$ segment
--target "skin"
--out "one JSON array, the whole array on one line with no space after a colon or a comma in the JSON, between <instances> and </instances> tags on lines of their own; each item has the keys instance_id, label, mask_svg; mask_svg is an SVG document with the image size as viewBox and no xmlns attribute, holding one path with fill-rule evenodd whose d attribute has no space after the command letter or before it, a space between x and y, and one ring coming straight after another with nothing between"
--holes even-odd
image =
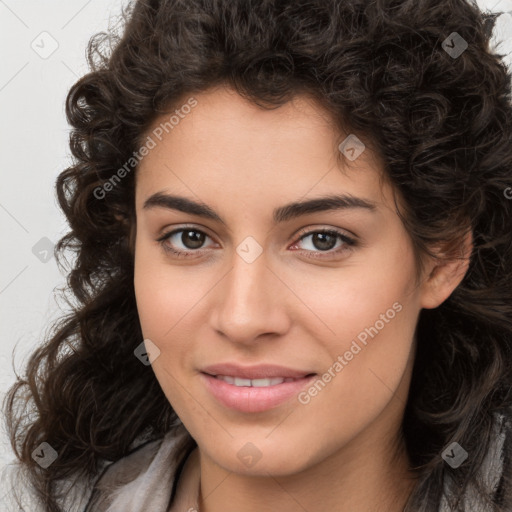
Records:
<instances>
[{"instance_id":1,"label":"skin","mask_svg":"<svg viewBox=\"0 0 512 512\"><path fill-rule=\"evenodd\" d=\"M310 98L301 96L275 110L261 110L225 86L194 95L198 103L143 159L137 171L136 187L135 274L134 283L142 331L162 351L151 365L167 398L198 445L197 456L186 471L200 479L200 512L254 512L263 510L298 511L401 511L414 483L399 432L409 387L415 347L414 332L421 309L439 306L455 288L468 268L465 259L438 265L429 259L418 283L412 243L394 208L392 187L383 177L382 162L368 147L349 167L337 158L338 144L348 135L336 132L327 114ZM397 302L403 307L306 406L294 398L276 408L255 414L230 410L215 400L203 384L198 370L210 364L231 361L246 365L273 363L323 375L359 334L372 325ZM374 211L358 208L313 213L273 226L272 210L287 203L334 193L347 194L375 203ZM225 224L164 207L142 208L146 199L157 192L173 193L207 204L225 220ZM334 255L343 242L336 238L327 251L310 235L301 240L297 232L331 228L354 238L357 243ZM157 238L184 226L207 234L202 245L178 234L164 242L180 250L197 251L183 260L166 252ZM264 251L250 264L237 254L236 247L250 235ZM248 468L236 454L249 441L262 453L259 462ZM323 259L307 258L310 254L324 255ZM156 119L152 129L169 117Z\"/></svg>"}]
</instances>

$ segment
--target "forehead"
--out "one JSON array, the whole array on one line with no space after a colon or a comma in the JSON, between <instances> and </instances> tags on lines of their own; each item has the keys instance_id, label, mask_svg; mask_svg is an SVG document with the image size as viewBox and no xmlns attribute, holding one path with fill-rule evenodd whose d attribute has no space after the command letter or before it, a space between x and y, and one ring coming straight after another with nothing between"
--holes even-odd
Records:
<instances>
[{"instance_id":1,"label":"forehead","mask_svg":"<svg viewBox=\"0 0 512 512\"><path fill-rule=\"evenodd\" d=\"M312 192L344 191L359 194L374 188L374 194L382 189L382 165L378 157L367 148L355 161L350 162L341 155L338 146L350 134L340 133L328 112L311 97L300 94L280 107L268 110L248 101L231 89L223 86L192 95L185 95L176 103L173 111L156 119L147 133L154 140L155 146L140 163L137 172L137 202L139 207L143 196L167 188L176 188L189 193L210 193L224 197L236 194L259 194L266 198L273 195L296 198ZM193 108L179 108L189 104L192 97L196 101Z\"/></svg>"}]
</instances>

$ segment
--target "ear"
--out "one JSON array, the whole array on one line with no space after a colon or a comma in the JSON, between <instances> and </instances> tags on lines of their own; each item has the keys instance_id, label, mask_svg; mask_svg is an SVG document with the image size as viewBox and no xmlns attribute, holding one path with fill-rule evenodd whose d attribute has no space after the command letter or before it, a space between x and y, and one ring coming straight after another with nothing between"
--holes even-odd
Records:
<instances>
[{"instance_id":1,"label":"ear","mask_svg":"<svg viewBox=\"0 0 512 512\"><path fill-rule=\"evenodd\" d=\"M443 250L438 250L435 259L431 259L429 265L425 265L425 272L426 278L422 281L421 307L427 309L432 309L437 307L443 303L453 292L463 279L468 269L473 247L473 242L472 231L468 232L454 250L449 251Z\"/></svg>"}]
</instances>

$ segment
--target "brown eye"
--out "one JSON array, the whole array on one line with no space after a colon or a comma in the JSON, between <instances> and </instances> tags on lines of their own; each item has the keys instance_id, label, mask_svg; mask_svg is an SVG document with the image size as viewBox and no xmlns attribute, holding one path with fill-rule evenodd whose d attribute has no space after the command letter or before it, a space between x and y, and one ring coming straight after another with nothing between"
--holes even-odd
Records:
<instances>
[{"instance_id":1,"label":"brown eye","mask_svg":"<svg viewBox=\"0 0 512 512\"><path fill-rule=\"evenodd\" d=\"M310 242L301 244L307 246L305 252L308 253L307 257L318 258L328 258L345 252L356 245L356 241L343 233L336 230L328 229L324 229L322 230L310 231L300 235L299 241L293 244L292 248L296 249L300 249L300 243L310 238Z\"/></svg>"},{"instance_id":2,"label":"brown eye","mask_svg":"<svg viewBox=\"0 0 512 512\"><path fill-rule=\"evenodd\" d=\"M193 253L201 253L201 250L206 238L211 238L200 230L188 228L181 228L165 234L157 240L166 252L182 257L193 257Z\"/></svg>"}]
</instances>

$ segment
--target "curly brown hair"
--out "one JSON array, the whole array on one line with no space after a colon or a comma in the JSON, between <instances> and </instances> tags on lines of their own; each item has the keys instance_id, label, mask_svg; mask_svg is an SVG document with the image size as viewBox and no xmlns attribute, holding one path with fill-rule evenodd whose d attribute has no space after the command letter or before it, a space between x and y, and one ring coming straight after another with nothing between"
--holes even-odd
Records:
<instances>
[{"instance_id":1,"label":"curly brown hair","mask_svg":"<svg viewBox=\"0 0 512 512\"><path fill-rule=\"evenodd\" d=\"M154 119L172 111L180 98L225 83L261 108L276 108L302 92L312 94L341 124L366 137L382 157L388 177L405 202L402 219L419 254L427 254L439 243L458 248L467 225L472 231L474 246L468 272L453 294L438 308L421 312L417 328L418 347L402 432L418 481L405 510L431 512L439 509L446 479L454 484L453 510L467 510L463 497L470 487L478 490L481 500L495 512L512 511L511 453L512 361L512 203L504 192L512 186L512 122L511 77L500 55L490 50L487 20L477 6L463 0L140 0L128 7L123 35L113 42L107 33L96 34L88 44L90 71L70 88L66 105L73 162L56 180L57 197L71 228L55 247L59 265L66 249L75 256L67 281L74 302L71 312L54 325L53 333L32 353L24 374L9 391L3 404L10 441L30 486L46 511L67 511L65 482L91 484L105 464L120 459L142 440L161 439L178 420L152 371L142 372L133 350L143 341L133 288L133 258L134 194L136 167L98 200L98 191L133 155ZM497 425L506 436L503 448L503 473L498 486L488 490L481 470ZM455 440L471 455L456 471L444 462L440 452ZM44 440L58 452L58 459L44 471L33 461L31 453ZM443 49L443 41L455 31L469 44L466 50L455 59Z\"/></svg>"}]
</instances>

